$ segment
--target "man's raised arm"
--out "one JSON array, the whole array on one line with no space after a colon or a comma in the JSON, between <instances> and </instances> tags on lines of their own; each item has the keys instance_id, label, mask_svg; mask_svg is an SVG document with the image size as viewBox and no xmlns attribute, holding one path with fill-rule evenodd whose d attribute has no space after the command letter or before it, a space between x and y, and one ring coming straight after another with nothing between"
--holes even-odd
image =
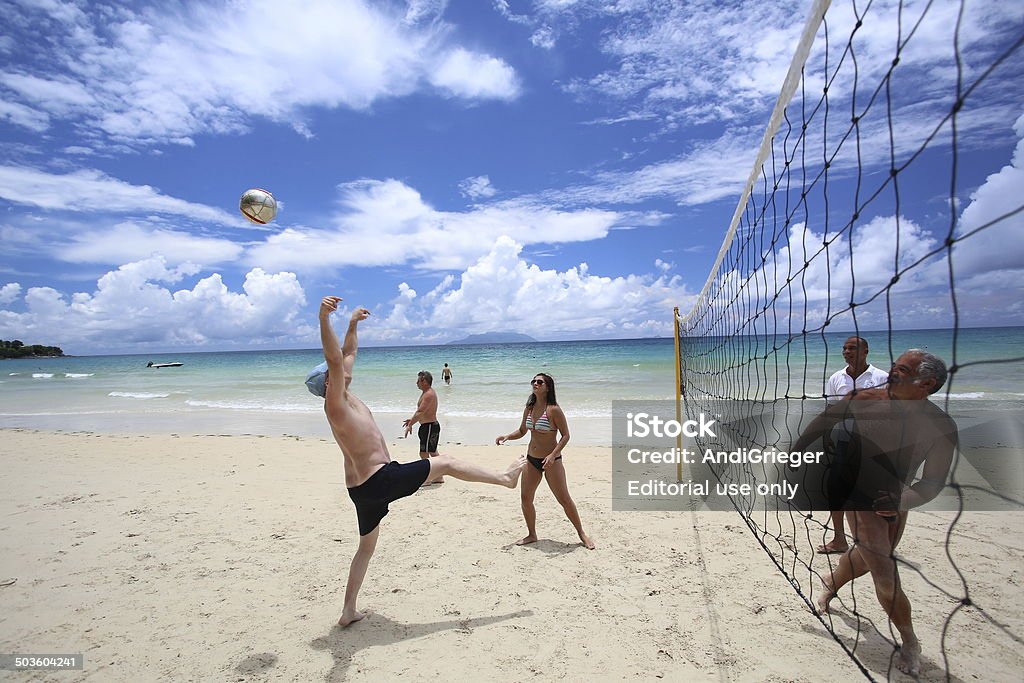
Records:
<instances>
[{"instance_id":1,"label":"man's raised arm","mask_svg":"<svg viewBox=\"0 0 1024 683\"><path fill-rule=\"evenodd\" d=\"M370 316L370 312L365 308L360 307L354 311L350 320L341 351L343 355L343 364L346 387L351 380L358 347L358 340L357 329L358 323Z\"/></svg>"},{"instance_id":2,"label":"man's raised arm","mask_svg":"<svg viewBox=\"0 0 1024 683\"><path fill-rule=\"evenodd\" d=\"M338 303L342 301L341 297L327 296L322 299L319 311L319 321L322 346L325 360L327 361L329 370L335 372L341 368L343 359L342 352L337 336L330 322L330 314L337 310Z\"/></svg>"}]
</instances>

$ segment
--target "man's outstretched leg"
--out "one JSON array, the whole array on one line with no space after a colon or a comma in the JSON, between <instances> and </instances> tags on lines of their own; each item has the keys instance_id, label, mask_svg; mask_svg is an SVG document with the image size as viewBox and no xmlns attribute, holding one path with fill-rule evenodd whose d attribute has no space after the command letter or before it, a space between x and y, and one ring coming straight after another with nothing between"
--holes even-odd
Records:
<instances>
[{"instance_id":1,"label":"man's outstretched leg","mask_svg":"<svg viewBox=\"0 0 1024 683\"><path fill-rule=\"evenodd\" d=\"M374 552L379 533L379 526L369 533L360 537L358 548L351 562L344 603L343 612L338 622L340 626L345 627L364 618L365 614L356 610L356 603L359 591L364 578L371 558Z\"/></svg>"},{"instance_id":2,"label":"man's outstretched leg","mask_svg":"<svg viewBox=\"0 0 1024 683\"><path fill-rule=\"evenodd\" d=\"M440 455L429 459L430 467L430 473L427 479L428 481L446 474L460 480L501 485L510 488L515 488L526 462L525 456L521 456L515 461L503 472L497 472L480 467L447 455Z\"/></svg>"}]
</instances>

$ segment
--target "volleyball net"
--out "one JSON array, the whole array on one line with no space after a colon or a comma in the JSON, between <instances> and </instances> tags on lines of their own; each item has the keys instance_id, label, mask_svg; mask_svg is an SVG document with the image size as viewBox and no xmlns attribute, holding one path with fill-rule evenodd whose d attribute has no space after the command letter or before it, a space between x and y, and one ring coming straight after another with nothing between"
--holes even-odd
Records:
<instances>
[{"instance_id":1,"label":"volleyball net","mask_svg":"<svg viewBox=\"0 0 1024 683\"><path fill-rule=\"evenodd\" d=\"M685 419L714 414L722 427L714 440L697 435L698 448L719 451L746 448L786 450L824 409L828 377L847 366L840 351L848 336L863 337L869 344L869 361L885 371L907 348L924 347L944 360L950 372L944 387L930 398L956 421L961 440L944 487L932 505L911 513L904 542L896 549L896 563L911 602L929 676L960 678L964 630L983 634L992 647L1023 651L1019 593L1005 592L1015 548L1001 565L998 547L978 579L978 558L965 557L958 545L978 525L989 525L995 535L1020 529L1023 433L1020 420L1024 355L1009 332L978 332L990 320L1020 325L1019 279L1024 267L1019 244L1024 242L1024 77L1024 22L996 24L985 2L817 2L814 6L719 255L692 308L676 318L680 411ZM828 510L803 508L781 494L759 499L733 495L731 502L777 567L812 609L840 556L815 552L834 535ZM869 678L884 672L893 677L898 637L875 598L871 577L866 574L843 589L822 621ZM710 466L718 483L751 486L779 479L769 465L725 462ZM1017 140L1015 155L1006 153L1008 139ZM1003 158L985 157L998 147ZM992 461L1014 453L1015 461Z\"/></svg>"}]
</instances>

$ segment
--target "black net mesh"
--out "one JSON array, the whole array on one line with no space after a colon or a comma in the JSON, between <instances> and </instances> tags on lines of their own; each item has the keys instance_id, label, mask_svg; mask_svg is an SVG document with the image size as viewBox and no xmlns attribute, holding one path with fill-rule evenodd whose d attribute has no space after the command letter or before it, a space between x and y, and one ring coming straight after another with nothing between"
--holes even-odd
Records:
<instances>
[{"instance_id":1,"label":"black net mesh","mask_svg":"<svg viewBox=\"0 0 1024 683\"><path fill-rule=\"evenodd\" d=\"M782 120L720 260L692 311L679 320L680 386L686 416L721 410L723 400L753 415L772 410L781 426L744 432L742 415L732 415L728 444L785 449L823 408L827 378L845 365L840 350L847 337L857 334L870 342L869 360L884 371L906 348L926 346L949 365L948 382L931 400L956 419L964 439L966 418L979 411L979 395L1002 396L995 410L1005 412L1012 433L996 445L1016 447L1019 462L1022 431L1011 428L1021 406L1019 385L1024 351L1014 343L1013 331L978 331L986 300L976 278L986 259L999 271L999 246L1024 240L1024 195L1008 196L986 211L963 197L984 178L962 188L963 155L984 155L996 120L1006 136L1023 113L1022 25L1000 26L985 44L963 52L965 27L982 22L971 3L833 3L821 21L794 96L781 112ZM992 647L1022 653L1019 588L1013 591L1015 547L1002 565L996 556L982 568L956 545L981 524L996 538L1019 531L1020 491L969 475L961 448L943 490L940 509L911 512L906 537L894 553L904 589L914 604L915 628L924 648L923 671L929 678L992 679L1006 675L965 664L958 670L957 632L981 630ZM733 503L765 551L812 610L840 557L814 551L833 537L828 511L802 512L780 497L759 507L737 497ZM868 574L846 585L821 620L867 675L895 676L900 638L878 602ZM715 466L714 475L720 482L755 483L767 475L750 465ZM993 292L987 302L1012 310L1021 304ZM988 173L1012 163L1004 147ZM1024 116L1016 124L1024 137Z\"/></svg>"}]
</instances>

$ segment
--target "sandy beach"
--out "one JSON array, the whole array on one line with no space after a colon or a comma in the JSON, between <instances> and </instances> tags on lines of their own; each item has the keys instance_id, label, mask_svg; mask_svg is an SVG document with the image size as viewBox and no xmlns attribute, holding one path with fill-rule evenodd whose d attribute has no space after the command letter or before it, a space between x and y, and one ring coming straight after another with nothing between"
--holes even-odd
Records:
<instances>
[{"instance_id":1,"label":"sandy beach","mask_svg":"<svg viewBox=\"0 0 1024 683\"><path fill-rule=\"evenodd\" d=\"M598 550L586 551L543 484L537 496L539 543L523 548L511 544L524 533L516 491L453 480L392 504L360 598L371 616L347 629L338 628L345 578L357 538L354 510L346 494L340 454L335 444L316 437L60 433L4 429L0 539L0 588L0 653L82 653L82 672L3 674L7 680L184 681L238 681L527 680L865 681L865 677L765 554L738 514L722 512L613 512L609 448L569 447L565 460L572 494ZM1016 680L1024 666L1021 644L966 608L949 618L954 605L911 572L906 582L924 652L924 680L945 679L940 636L948 618L947 654L952 680ZM959 521L955 549L972 593L1013 633L1022 633L1024 594L1019 567L1024 548L1019 515L980 515ZM914 562L943 551L947 523L942 513L923 513L908 531L901 553ZM888 677L892 649L874 632L861 633L857 652L875 679ZM447 444L440 450L498 469L520 453L519 445L476 447ZM888 636L888 626L868 584L857 584L857 607ZM853 644L852 614L837 604L836 629ZM415 459L413 443L397 440L389 444L396 460Z\"/></svg>"}]
</instances>

